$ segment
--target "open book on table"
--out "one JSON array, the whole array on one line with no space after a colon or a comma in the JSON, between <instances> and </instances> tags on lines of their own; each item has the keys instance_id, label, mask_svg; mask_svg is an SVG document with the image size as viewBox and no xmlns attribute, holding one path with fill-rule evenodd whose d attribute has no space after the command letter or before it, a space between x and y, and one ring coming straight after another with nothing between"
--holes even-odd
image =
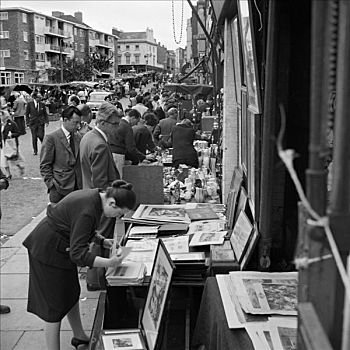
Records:
<instances>
[{"instance_id":1,"label":"open book on table","mask_svg":"<svg viewBox=\"0 0 350 350\"><path fill-rule=\"evenodd\" d=\"M143 311L139 328L135 329L109 330L104 330L101 336L101 340L104 350L122 350L126 349L131 350L155 350L160 345L162 325L164 312L175 267L162 241L159 240L154 264L145 304Z\"/></svg>"}]
</instances>

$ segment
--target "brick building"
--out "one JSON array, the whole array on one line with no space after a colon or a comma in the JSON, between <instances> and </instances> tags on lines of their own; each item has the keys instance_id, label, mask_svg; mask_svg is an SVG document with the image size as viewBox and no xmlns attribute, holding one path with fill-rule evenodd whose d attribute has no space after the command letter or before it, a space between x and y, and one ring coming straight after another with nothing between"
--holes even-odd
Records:
<instances>
[{"instance_id":1,"label":"brick building","mask_svg":"<svg viewBox=\"0 0 350 350\"><path fill-rule=\"evenodd\" d=\"M5 8L0 11L0 85L8 85L16 83L41 82L50 82L50 78L47 73L47 69L56 66L68 58L75 58L83 62L90 54L95 54L100 57L107 56L112 60L113 66L106 71L98 72L100 77L107 78L115 77L117 70L116 54L118 36L95 30L83 22L82 13L77 11L73 16L57 11L53 11L51 16L42 14L25 8Z\"/></svg>"}]
</instances>

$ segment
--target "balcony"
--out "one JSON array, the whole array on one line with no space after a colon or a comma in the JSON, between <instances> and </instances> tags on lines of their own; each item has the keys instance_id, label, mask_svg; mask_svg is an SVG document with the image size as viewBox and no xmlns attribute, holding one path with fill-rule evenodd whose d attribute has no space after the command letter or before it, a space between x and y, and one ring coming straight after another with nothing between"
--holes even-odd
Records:
<instances>
[{"instance_id":1,"label":"balcony","mask_svg":"<svg viewBox=\"0 0 350 350\"><path fill-rule=\"evenodd\" d=\"M107 48L112 49L113 47L113 43L111 43L105 40L101 39L100 40L96 40L95 45L98 46Z\"/></svg>"},{"instance_id":2,"label":"balcony","mask_svg":"<svg viewBox=\"0 0 350 350\"><path fill-rule=\"evenodd\" d=\"M68 32L61 29L59 29L55 27L47 27L49 26L45 27L45 34L48 35L56 36L61 37L68 37L69 35L69 33Z\"/></svg>"},{"instance_id":3,"label":"balcony","mask_svg":"<svg viewBox=\"0 0 350 350\"><path fill-rule=\"evenodd\" d=\"M60 45L50 44L45 44L45 51L47 52L56 53L61 54L59 53L65 54L69 54L71 52L71 48L67 47L62 47L60 51Z\"/></svg>"}]
</instances>

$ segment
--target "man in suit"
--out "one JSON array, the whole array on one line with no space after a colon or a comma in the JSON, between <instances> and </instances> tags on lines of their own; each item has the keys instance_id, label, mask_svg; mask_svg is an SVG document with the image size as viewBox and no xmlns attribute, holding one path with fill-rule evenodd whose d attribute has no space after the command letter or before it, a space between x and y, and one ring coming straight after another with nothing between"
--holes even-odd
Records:
<instances>
[{"instance_id":1,"label":"man in suit","mask_svg":"<svg viewBox=\"0 0 350 350\"><path fill-rule=\"evenodd\" d=\"M32 137L32 143L33 147L34 155L37 155L38 151L37 141L38 139L43 142L45 131L45 124L48 125L49 121L47 113L45 104L41 102L42 97L40 93L34 91L33 96L33 100L27 104L26 113L26 123L29 127L31 131Z\"/></svg>"},{"instance_id":2,"label":"man in suit","mask_svg":"<svg viewBox=\"0 0 350 350\"><path fill-rule=\"evenodd\" d=\"M174 126L176 125L178 117L178 112L177 108L172 107L167 111L168 117L159 121L158 125L155 128L153 134L155 142L161 147L163 148L167 148L171 147L171 133Z\"/></svg>"},{"instance_id":3,"label":"man in suit","mask_svg":"<svg viewBox=\"0 0 350 350\"><path fill-rule=\"evenodd\" d=\"M114 162L111 150L108 141L109 137L113 137L120 121L120 116L115 106L107 102L103 102L100 107L97 114L95 128L84 135L80 145L80 157L81 163L83 188L99 188L104 189L109 186L110 186L113 181L120 178L119 173Z\"/></svg>"},{"instance_id":4,"label":"man in suit","mask_svg":"<svg viewBox=\"0 0 350 350\"><path fill-rule=\"evenodd\" d=\"M79 149L81 135L77 132L81 124L81 111L74 106L70 106L61 112L62 123L61 127L57 130L45 136L42 146L40 156L40 172L48 189L50 202L54 204L58 202L72 191L82 188L81 171Z\"/></svg>"}]
</instances>

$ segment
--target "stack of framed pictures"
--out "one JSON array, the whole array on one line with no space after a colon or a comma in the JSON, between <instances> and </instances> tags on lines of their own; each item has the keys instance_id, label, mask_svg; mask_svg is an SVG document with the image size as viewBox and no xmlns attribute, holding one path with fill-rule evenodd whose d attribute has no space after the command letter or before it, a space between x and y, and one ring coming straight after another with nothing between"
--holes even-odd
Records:
<instances>
[{"instance_id":1,"label":"stack of framed pictures","mask_svg":"<svg viewBox=\"0 0 350 350\"><path fill-rule=\"evenodd\" d=\"M143 311L139 328L135 329L107 330L102 330L101 340L104 350L128 349L129 350L154 350L159 348L160 346L164 317L164 312L168 298L168 295L175 267L162 241L159 240L154 264L145 304Z\"/></svg>"}]
</instances>

